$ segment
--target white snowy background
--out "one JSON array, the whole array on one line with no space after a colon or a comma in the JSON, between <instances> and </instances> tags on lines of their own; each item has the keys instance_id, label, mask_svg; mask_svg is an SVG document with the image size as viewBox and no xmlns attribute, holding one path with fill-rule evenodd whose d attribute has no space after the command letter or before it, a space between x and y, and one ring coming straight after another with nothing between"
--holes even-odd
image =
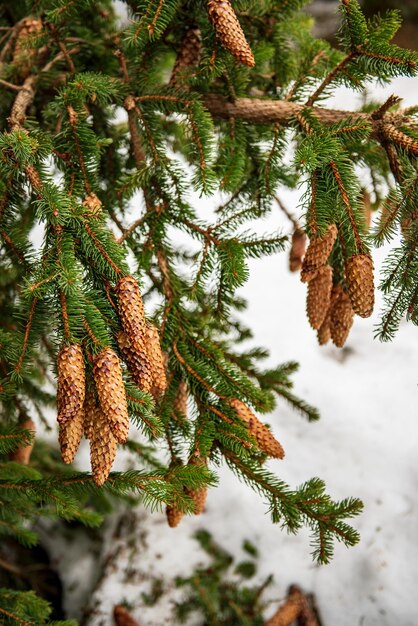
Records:
<instances>
[{"instance_id":1,"label":"white snowy background","mask_svg":"<svg viewBox=\"0 0 418 626\"><path fill-rule=\"evenodd\" d=\"M418 622L415 590L418 577L417 434L418 381L417 328L404 322L392 343L384 344L372 338L382 304L378 294L374 316L366 320L356 317L346 348L319 347L305 316L306 287L288 269L287 253L250 262L251 277L240 293L248 300L248 308L240 317L255 332L252 344L269 347L271 366L290 360L300 361L300 371L294 376L295 392L320 410L321 421L309 424L282 401L268 420L287 453L284 461L270 461L269 468L294 487L314 475L325 479L328 492L336 499L358 495L365 504L364 514L352 521L361 534L361 542L351 550L337 544L333 561L328 566L315 566L310 557L309 534L305 531L290 536L271 523L265 503L226 468L221 470L219 486L209 492L206 510L202 516L185 518L176 530L168 527L163 513L148 513L141 507L123 519L123 526L114 537L120 514L115 514L107 525L106 540L99 550L82 535L55 542L50 528L44 527L42 533L68 590L65 602L69 617L80 617L84 605L89 604L92 614L83 621L90 626L112 625L112 606L126 599L133 607L132 612L142 626L161 626L175 623L172 614L173 601L181 596L171 583L176 575L189 575L194 565L205 559L192 536L199 527L209 530L219 544L240 558L243 539L249 539L260 551L258 580L274 573L274 580L265 597L272 602L266 616L274 612L292 582L315 594L324 626L415 626ZM372 97L383 101L391 92L402 96L404 106L418 103L418 80L397 79L388 87L371 86ZM164 577L169 592L153 607L145 607L140 594L150 589L152 577ZM360 97L341 89L326 106L355 110ZM263 225L268 232L281 227L289 233L289 224L278 208ZM278 194L289 209L298 215L299 193L285 192ZM85 444L79 455L79 468L88 468L88 451ZM382 249L373 253L377 273L388 249ZM121 455L115 469L122 469L127 458Z\"/></svg>"}]
</instances>

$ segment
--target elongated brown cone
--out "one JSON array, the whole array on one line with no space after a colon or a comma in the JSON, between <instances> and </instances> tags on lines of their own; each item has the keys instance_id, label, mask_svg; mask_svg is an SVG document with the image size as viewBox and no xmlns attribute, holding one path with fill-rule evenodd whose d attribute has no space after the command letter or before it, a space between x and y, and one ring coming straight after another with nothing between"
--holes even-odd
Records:
<instances>
[{"instance_id":1,"label":"elongated brown cone","mask_svg":"<svg viewBox=\"0 0 418 626\"><path fill-rule=\"evenodd\" d=\"M325 266L318 269L316 276L308 283L307 302L307 313L309 322L312 328L316 330L320 328L326 316L330 303L332 284L332 268L329 266Z\"/></svg>"},{"instance_id":2,"label":"elongated brown cone","mask_svg":"<svg viewBox=\"0 0 418 626\"><path fill-rule=\"evenodd\" d=\"M103 412L99 406L96 406L95 413L95 424L94 433L90 441L90 458L93 477L96 485L101 486L107 479L111 470L116 455L117 445L117 441L114 435L111 427Z\"/></svg>"},{"instance_id":3,"label":"elongated brown cone","mask_svg":"<svg viewBox=\"0 0 418 626\"><path fill-rule=\"evenodd\" d=\"M373 263L372 258L366 254L359 254L351 257L346 261L345 270L347 284L350 297L354 312L358 315L365 318L372 314L374 306L374 292Z\"/></svg>"},{"instance_id":4,"label":"elongated brown cone","mask_svg":"<svg viewBox=\"0 0 418 626\"><path fill-rule=\"evenodd\" d=\"M291 247L289 255L289 268L292 273L298 271L302 268L302 264L306 251L307 237L303 230L296 227L292 235L292 240Z\"/></svg>"},{"instance_id":5,"label":"elongated brown cone","mask_svg":"<svg viewBox=\"0 0 418 626\"><path fill-rule=\"evenodd\" d=\"M328 343L331 338L330 324L331 320L331 308L329 305L325 318L317 332L317 337L319 345L324 345Z\"/></svg>"},{"instance_id":6,"label":"elongated brown cone","mask_svg":"<svg viewBox=\"0 0 418 626\"><path fill-rule=\"evenodd\" d=\"M276 458L284 458L285 454L284 450L280 443L275 438L267 426L260 421L249 408L248 406L238 399L232 397L229 401L230 406L234 409L239 417L248 424L248 428L256 440L260 449L270 456Z\"/></svg>"},{"instance_id":7,"label":"elongated brown cone","mask_svg":"<svg viewBox=\"0 0 418 626\"><path fill-rule=\"evenodd\" d=\"M208 488L206 486L199 489L185 489L187 495L188 495L193 499L195 507L194 512L195 515L199 515L203 513L205 506L208 492ZM207 466L207 459L198 455L193 455L189 460L188 465L193 465L199 467Z\"/></svg>"},{"instance_id":8,"label":"elongated brown cone","mask_svg":"<svg viewBox=\"0 0 418 626\"><path fill-rule=\"evenodd\" d=\"M307 249L302 265L301 280L303 282L307 282L313 278L320 267L326 264L336 240L338 232L336 225L332 224L328 228L325 234L321 237L312 238Z\"/></svg>"},{"instance_id":9,"label":"elongated brown cone","mask_svg":"<svg viewBox=\"0 0 418 626\"><path fill-rule=\"evenodd\" d=\"M64 463L69 464L73 461L81 440L83 432L84 418L84 412L83 407L70 421L60 424L59 429L59 443L61 452L61 456Z\"/></svg>"},{"instance_id":10,"label":"elongated brown cone","mask_svg":"<svg viewBox=\"0 0 418 626\"><path fill-rule=\"evenodd\" d=\"M248 66L253 67L255 63L253 54L244 34L233 8L228 0L210 0L208 3L208 9L209 17L215 29L217 35L225 48L240 62Z\"/></svg>"},{"instance_id":11,"label":"elongated brown cone","mask_svg":"<svg viewBox=\"0 0 418 626\"><path fill-rule=\"evenodd\" d=\"M91 388L86 390L85 400L84 405L84 434L85 438L91 440L93 437L95 432L96 414L98 407L97 401L94 390Z\"/></svg>"},{"instance_id":12,"label":"elongated brown cone","mask_svg":"<svg viewBox=\"0 0 418 626\"><path fill-rule=\"evenodd\" d=\"M146 348L150 364L152 376L152 380L151 393L156 401L160 400L164 394L166 389L167 383L165 367L165 360L161 349L158 330L153 324L147 322L146 344Z\"/></svg>"},{"instance_id":13,"label":"elongated brown cone","mask_svg":"<svg viewBox=\"0 0 418 626\"><path fill-rule=\"evenodd\" d=\"M129 428L129 419L125 389L122 377L122 371L119 359L115 352L110 348L105 348L95 359L93 373L100 406L105 416L111 427L113 433L118 442L123 443L127 441Z\"/></svg>"},{"instance_id":14,"label":"elongated brown cone","mask_svg":"<svg viewBox=\"0 0 418 626\"><path fill-rule=\"evenodd\" d=\"M289 591L287 598L284 604L278 608L277 612L263 625L265 626L289 626L295 622L301 612L302 607L301 600L301 593L295 586L295 592L293 589Z\"/></svg>"},{"instance_id":15,"label":"elongated brown cone","mask_svg":"<svg viewBox=\"0 0 418 626\"><path fill-rule=\"evenodd\" d=\"M28 465L29 463L34 444L34 435L36 430L36 426L32 419L28 418L19 424L19 429L33 431L33 437L32 441L28 445L24 445L19 447L9 454L9 460L19 463L23 465Z\"/></svg>"},{"instance_id":16,"label":"elongated brown cone","mask_svg":"<svg viewBox=\"0 0 418 626\"><path fill-rule=\"evenodd\" d=\"M83 354L81 345L76 344L61 347L57 360L58 382L57 395L58 423L64 423L74 418L79 413L83 406L85 395L85 370Z\"/></svg>"},{"instance_id":17,"label":"elongated brown cone","mask_svg":"<svg viewBox=\"0 0 418 626\"><path fill-rule=\"evenodd\" d=\"M184 516L184 513L174 507L170 507L168 505L166 508L166 514L167 520L169 527L173 528L178 526Z\"/></svg>"},{"instance_id":18,"label":"elongated brown cone","mask_svg":"<svg viewBox=\"0 0 418 626\"><path fill-rule=\"evenodd\" d=\"M170 79L170 85L174 86L192 76L194 72L193 70L199 65L201 53L201 36L199 28L193 27L187 31L182 41Z\"/></svg>"},{"instance_id":19,"label":"elongated brown cone","mask_svg":"<svg viewBox=\"0 0 418 626\"><path fill-rule=\"evenodd\" d=\"M42 30L42 23L41 19L32 16L28 16L20 23L13 56L13 65L18 68L19 78L22 80L29 75L38 55L38 50L36 46L36 39L40 34Z\"/></svg>"},{"instance_id":20,"label":"elongated brown cone","mask_svg":"<svg viewBox=\"0 0 418 626\"><path fill-rule=\"evenodd\" d=\"M124 331L127 333L130 339L137 337L145 337L146 325L144 307L138 283L134 277L127 276L120 279L116 286L116 292L118 300L118 308Z\"/></svg>"},{"instance_id":21,"label":"elongated brown cone","mask_svg":"<svg viewBox=\"0 0 418 626\"><path fill-rule=\"evenodd\" d=\"M139 626L138 622L133 618L126 608L121 605L116 605L114 608L113 614L116 626Z\"/></svg>"},{"instance_id":22,"label":"elongated brown cone","mask_svg":"<svg viewBox=\"0 0 418 626\"><path fill-rule=\"evenodd\" d=\"M139 337L134 337L131 339L127 333L120 331L117 335L117 340L122 356L135 383L138 388L146 392L150 391L152 384L152 374L150 361L146 347L145 338Z\"/></svg>"},{"instance_id":23,"label":"elongated brown cone","mask_svg":"<svg viewBox=\"0 0 418 626\"><path fill-rule=\"evenodd\" d=\"M352 326L354 313L350 298L340 285L335 285L331 296L330 315L330 332L333 343L338 347L343 347L347 339Z\"/></svg>"},{"instance_id":24,"label":"elongated brown cone","mask_svg":"<svg viewBox=\"0 0 418 626\"><path fill-rule=\"evenodd\" d=\"M176 396L173 405L174 412L182 418L186 419L187 417L188 388L187 384L185 380L181 380L179 384Z\"/></svg>"}]
</instances>

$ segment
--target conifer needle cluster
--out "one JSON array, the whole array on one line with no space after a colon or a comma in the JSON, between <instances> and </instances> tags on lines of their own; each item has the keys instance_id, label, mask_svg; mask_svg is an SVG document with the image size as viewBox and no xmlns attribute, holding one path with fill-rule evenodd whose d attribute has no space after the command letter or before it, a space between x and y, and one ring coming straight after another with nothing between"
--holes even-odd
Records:
<instances>
[{"instance_id":1,"label":"conifer needle cluster","mask_svg":"<svg viewBox=\"0 0 418 626\"><path fill-rule=\"evenodd\" d=\"M267 351L240 345L252 335L236 316L246 305L236 292L248 278L248 259L281 252L287 245L286 233L255 234L250 226L276 209L281 189L303 185L302 215L292 222L290 266L307 284L307 314L320 342L344 346L355 315L370 317L374 304L373 247L401 236L389 255L380 284L387 301L377 333L383 341L392 338L403 316L418 323L418 179L416 165L418 142L416 108L402 109L398 97L351 112L328 109L326 99L340 84L359 91L371 80L417 75L418 56L391 43L401 21L396 10L367 21L357 0L342 0L339 48L313 37L303 0L272 2L268 0L125 0L129 20L122 25L111 0L5 0L0 6L0 403L0 497L2 505L0 532L32 546L37 539L29 524L40 512L95 525L101 522L100 510L94 510L97 494L139 493L147 506L166 506L169 525L176 526L185 514L201 514L209 487L216 482L216 466L223 462L268 501L273 522L293 533L307 525L312 533L314 559L325 564L331 558L335 539L351 547L359 535L348 522L363 506L356 497L334 502L318 477L292 488L270 471L266 458L284 458L283 446L258 415L270 412L282 397L310 421L318 418L318 411L293 394L291 376L298 366L292 361L267 370L260 364ZM72 463L83 435L90 441L91 474L62 465L34 441L34 422L49 423L51 410L56 411L62 461ZM16 597L0 593L0 617L14 623L47 623L48 611L30 595ZM119 445L136 457L136 469L125 473L111 472ZM200 211L198 195L212 196L221 190L224 200L211 220ZM368 229L370 208L378 216ZM180 235L191 243L189 249L178 243ZM31 606L38 622L26 616Z\"/></svg>"}]
</instances>

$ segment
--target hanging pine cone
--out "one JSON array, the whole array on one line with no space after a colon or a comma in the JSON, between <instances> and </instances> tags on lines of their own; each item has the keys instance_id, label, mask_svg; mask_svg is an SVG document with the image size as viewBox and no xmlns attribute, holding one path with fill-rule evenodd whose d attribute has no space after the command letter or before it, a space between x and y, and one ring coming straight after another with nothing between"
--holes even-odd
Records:
<instances>
[{"instance_id":1,"label":"hanging pine cone","mask_svg":"<svg viewBox=\"0 0 418 626\"><path fill-rule=\"evenodd\" d=\"M166 509L166 514L167 520L169 527L173 528L178 526L184 516L184 513L178 509L174 507L167 506Z\"/></svg>"},{"instance_id":2,"label":"hanging pine cone","mask_svg":"<svg viewBox=\"0 0 418 626\"><path fill-rule=\"evenodd\" d=\"M187 419L188 388L186 380L181 380L178 387L176 396L174 401L173 406L174 413L178 415L183 419Z\"/></svg>"},{"instance_id":3,"label":"hanging pine cone","mask_svg":"<svg viewBox=\"0 0 418 626\"><path fill-rule=\"evenodd\" d=\"M96 485L101 486L107 479L111 470L116 455L117 445L117 441L114 435L111 427L105 415L99 406L96 405L94 415L94 432L90 442L90 458L93 477Z\"/></svg>"},{"instance_id":4,"label":"hanging pine cone","mask_svg":"<svg viewBox=\"0 0 418 626\"><path fill-rule=\"evenodd\" d=\"M33 437L32 441L28 445L24 445L20 446L8 455L9 460L19 463L22 465L28 465L30 460L31 455L34 445L34 437L36 429L36 426L32 419L28 418L19 424L19 429L33 431Z\"/></svg>"},{"instance_id":5,"label":"hanging pine cone","mask_svg":"<svg viewBox=\"0 0 418 626\"><path fill-rule=\"evenodd\" d=\"M282 446L275 438L272 433L254 414L243 402L235 398L231 398L229 401L230 406L234 409L240 419L247 423L249 430L255 438L260 449L270 456L276 458L284 458L285 454Z\"/></svg>"},{"instance_id":6,"label":"hanging pine cone","mask_svg":"<svg viewBox=\"0 0 418 626\"><path fill-rule=\"evenodd\" d=\"M90 440L93 438L95 430L96 415L96 411L98 407L98 402L95 395L94 389L90 388L86 390L84 406L84 434L85 438Z\"/></svg>"},{"instance_id":7,"label":"hanging pine cone","mask_svg":"<svg viewBox=\"0 0 418 626\"><path fill-rule=\"evenodd\" d=\"M104 414L112 429L114 435L119 443L125 443L128 437L129 425L129 419L125 389L122 377L122 371L119 359L115 352L110 348L105 348L95 359L93 373L100 406Z\"/></svg>"},{"instance_id":8,"label":"hanging pine cone","mask_svg":"<svg viewBox=\"0 0 418 626\"><path fill-rule=\"evenodd\" d=\"M133 619L133 618L126 608L121 605L115 605L113 613L116 626L139 626L138 622Z\"/></svg>"},{"instance_id":9,"label":"hanging pine cone","mask_svg":"<svg viewBox=\"0 0 418 626\"><path fill-rule=\"evenodd\" d=\"M325 266L318 269L316 276L308 283L307 302L307 312L309 323L313 329L320 329L329 308L332 286L332 268L329 266Z\"/></svg>"},{"instance_id":10,"label":"hanging pine cone","mask_svg":"<svg viewBox=\"0 0 418 626\"><path fill-rule=\"evenodd\" d=\"M148 355L152 377L151 393L156 401L159 401L164 394L166 389L167 383L164 357L161 349L158 330L153 324L147 322L146 342L146 350Z\"/></svg>"},{"instance_id":11,"label":"hanging pine cone","mask_svg":"<svg viewBox=\"0 0 418 626\"><path fill-rule=\"evenodd\" d=\"M338 232L336 225L332 224L328 228L325 234L320 237L316 237L311 239L304 258L302 266L301 279L302 282L307 282L313 278L320 267L326 264L336 240Z\"/></svg>"},{"instance_id":12,"label":"hanging pine cone","mask_svg":"<svg viewBox=\"0 0 418 626\"><path fill-rule=\"evenodd\" d=\"M85 369L82 349L79 344L71 344L73 345L63 346L58 354L57 363L58 379L57 396L58 422L63 424L72 419L79 413L83 406L85 395Z\"/></svg>"},{"instance_id":13,"label":"hanging pine cone","mask_svg":"<svg viewBox=\"0 0 418 626\"><path fill-rule=\"evenodd\" d=\"M119 348L123 358L136 385L140 389L146 392L150 391L152 384L152 374L150 361L146 347L145 337L131 338L127 333L120 331L116 336Z\"/></svg>"},{"instance_id":14,"label":"hanging pine cone","mask_svg":"<svg viewBox=\"0 0 418 626\"><path fill-rule=\"evenodd\" d=\"M17 72L20 80L24 80L31 72L33 67L36 63L38 55L38 49L36 45L36 40L43 28L41 19L29 16L20 22L13 57L12 64L17 68Z\"/></svg>"},{"instance_id":15,"label":"hanging pine cone","mask_svg":"<svg viewBox=\"0 0 418 626\"><path fill-rule=\"evenodd\" d=\"M123 328L131 340L134 338L140 338L145 336L146 329L146 325L144 307L138 283L134 277L127 276L120 279L115 288L118 300L118 308Z\"/></svg>"},{"instance_id":16,"label":"hanging pine cone","mask_svg":"<svg viewBox=\"0 0 418 626\"><path fill-rule=\"evenodd\" d=\"M61 452L61 456L64 463L69 464L73 461L81 440L83 432L84 420L84 411L83 407L72 419L64 423L61 423L59 427L59 443Z\"/></svg>"},{"instance_id":17,"label":"hanging pine cone","mask_svg":"<svg viewBox=\"0 0 418 626\"><path fill-rule=\"evenodd\" d=\"M366 254L359 254L351 257L346 261L345 270L347 284L350 297L354 312L358 315L365 318L372 314L374 306L374 292L373 269L373 262L371 257Z\"/></svg>"},{"instance_id":18,"label":"hanging pine cone","mask_svg":"<svg viewBox=\"0 0 418 626\"><path fill-rule=\"evenodd\" d=\"M176 61L171 74L170 83L171 86L175 86L194 74L193 70L199 65L201 53L201 36L199 28L195 27L191 27L186 33L181 43L180 49L177 55Z\"/></svg>"},{"instance_id":19,"label":"hanging pine cone","mask_svg":"<svg viewBox=\"0 0 418 626\"><path fill-rule=\"evenodd\" d=\"M352 326L354 313L350 298L340 285L335 285L331 297L330 314L331 318L330 323L330 332L333 343L338 347L343 347L347 339Z\"/></svg>"},{"instance_id":20,"label":"hanging pine cone","mask_svg":"<svg viewBox=\"0 0 418 626\"><path fill-rule=\"evenodd\" d=\"M303 230L296 227L292 235L292 239L290 251L289 256L289 268L292 273L298 271L302 268L302 264L306 251L307 237Z\"/></svg>"},{"instance_id":21,"label":"hanging pine cone","mask_svg":"<svg viewBox=\"0 0 418 626\"><path fill-rule=\"evenodd\" d=\"M203 513L207 497L208 490L207 485L203 487L198 489L185 489L186 494L190 496L193 500L195 505L194 512L195 515L199 515ZM200 467L207 467L207 459L198 455L193 455L189 460L188 465Z\"/></svg>"},{"instance_id":22,"label":"hanging pine cone","mask_svg":"<svg viewBox=\"0 0 418 626\"><path fill-rule=\"evenodd\" d=\"M217 35L225 48L240 62L248 66L253 67L255 63L253 54L243 32L233 8L228 0L209 0L208 7L209 18L214 26Z\"/></svg>"},{"instance_id":23,"label":"hanging pine cone","mask_svg":"<svg viewBox=\"0 0 418 626\"><path fill-rule=\"evenodd\" d=\"M317 332L317 337L319 345L324 345L328 343L331 337L330 325L331 319L331 304L330 304L327 311L326 315L320 327Z\"/></svg>"},{"instance_id":24,"label":"hanging pine cone","mask_svg":"<svg viewBox=\"0 0 418 626\"><path fill-rule=\"evenodd\" d=\"M98 218L101 214L102 204L98 196L94 193L86 195L82 203L86 210L87 217L94 218Z\"/></svg>"}]
</instances>

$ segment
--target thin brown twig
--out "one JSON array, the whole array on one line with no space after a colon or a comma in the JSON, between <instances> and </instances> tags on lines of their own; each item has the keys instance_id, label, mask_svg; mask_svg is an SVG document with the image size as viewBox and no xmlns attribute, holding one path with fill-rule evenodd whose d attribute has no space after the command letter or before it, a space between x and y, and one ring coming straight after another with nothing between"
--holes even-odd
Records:
<instances>
[{"instance_id":1,"label":"thin brown twig","mask_svg":"<svg viewBox=\"0 0 418 626\"><path fill-rule=\"evenodd\" d=\"M29 313L28 320L26 325L24 338L21 353L17 364L15 368L15 373L18 374L21 369L26 351L29 339L30 332L32 327L35 311L38 301L38 297L36 297L32 300L32 304Z\"/></svg>"}]
</instances>

